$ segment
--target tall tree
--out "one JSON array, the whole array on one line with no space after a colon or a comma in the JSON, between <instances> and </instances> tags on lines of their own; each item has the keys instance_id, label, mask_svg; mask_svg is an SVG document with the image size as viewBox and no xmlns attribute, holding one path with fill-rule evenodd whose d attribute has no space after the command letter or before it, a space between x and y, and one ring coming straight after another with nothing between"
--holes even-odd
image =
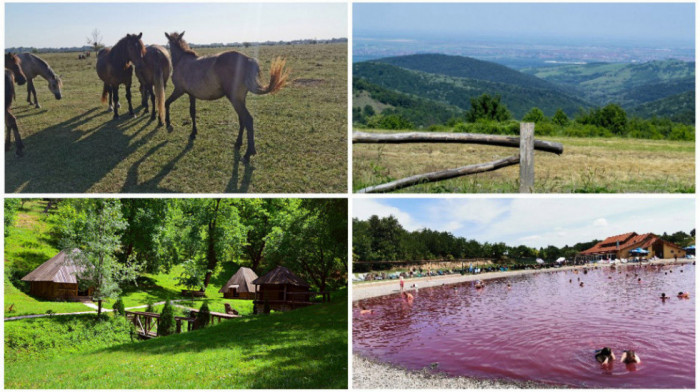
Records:
<instances>
[{"instance_id":1,"label":"tall tree","mask_svg":"<svg viewBox=\"0 0 700 392\"><path fill-rule=\"evenodd\" d=\"M475 122L482 119L496 121L506 121L512 117L506 106L501 103L501 98L499 95L491 96L487 94L484 94L476 98L470 100L471 106L465 115L468 122Z\"/></svg>"},{"instance_id":2,"label":"tall tree","mask_svg":"<svg viewBox=\"0 0 700 392\"><path fill-rule=\"evenodd\" d=\"M4 202L4 236L8 236L8 230L13 224L21 203L19 199L13 198L6 198Z\"/></svg>"},{"instance_id":3,"label":"tall tree","mask_svg":"<svg viewBox=\"0 0 700 392\"><path fill-rule=\"evenodd\" d=\"M276 232L280 230L284 230L289 223L291 214L292 216L298 207L300 199L276 199L239 199L237 204L241 221L244 226L245 236L245 244L243 248L245 254L251 263L251 267L256 273L260 273L260 267L265 255L266 246L270 237Z\"/></svg>"},{"instance_id":4,"label":"tall tree","mask_svg":"<svg viewBox=\"0 0 700 392\"><path fill-rule=\"evenodd\" d=\"M166 199L150 198L139 198L137 199L121 199L122 213L128 224L127 228L123 231L121 240L123 247L119 256L122 263L134 256L141 262L145 263L145 270L149 272L157 272L162 269L168 270L171 265L172 259L157 257L158 251L158 236L166 219L170 201Z\"/></svg>"},{"instance_id":5,"label":"tall tree","mask_svg":"<svg viewBox=\"0 0 700 392\"><path fill-rule=\"evenodd\" d=\"M121 233L128 225L122 215L119 200L111 199L71 199L61 203L54 219L57 224L62 248L67 251L75 264L81 270L78 274L79 284L83 287L94 287L92 299L98 302L98 317L101 313L103 300L116 297L121 291L119 286L122 282L135 280L140 268L138 264L131 260L123 264L118 262L116 254L119 250ZM72 252L76 247L80 252Z\"/></svg>"}]
</instances>

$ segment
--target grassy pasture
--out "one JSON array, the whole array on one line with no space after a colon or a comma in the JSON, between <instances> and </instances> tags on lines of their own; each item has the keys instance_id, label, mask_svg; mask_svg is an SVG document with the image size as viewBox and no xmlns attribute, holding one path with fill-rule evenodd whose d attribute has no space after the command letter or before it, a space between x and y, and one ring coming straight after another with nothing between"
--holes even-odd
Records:
<instances>
[{"instance_id":1,"label":"grassy pasture","mask_svg":"<svg viewBox=\"0 0 700 392\"><path fill-rule=\"evenodd\" d=\"M5 156L5 192L53 193L112 192L135 193L231 193L245 192L268 193L345 192L347 180L347 44L310 44L233 48L259 59L263 83L268 82L270 61L277 56L285 57L291 72L289 84L275 95L248 95L247 106L254 118L257 155L252 160L252 165L244 165L239 159L245 151L246 140L238 152L233 147L238 130L238 118L228 100L197 101L198 138L191 144L189 140L191 125L188 100L185 95L171 105L171 118L175 130L171 132L151 121L140 106L141 98L136 77L131 88L137 118L129 118L123 85L120 89L120 118L115 121L100 100L102 85L95 71L95 55L86 60L77 60L77 53L50 53L41 55L63 79L64 98L56 101L48 90L46 81L40 77L34 81L42 108L36 109L26 104L26 86L17 86L17 98L13 107L26 148L24 158L16 158L13 151ZM199 54L213 54L226 49L198 49ZM170 80L165 91L168 97L173 87Z\"/></svg>"},{"instance_id":2,"label":"grassy pasture","mask_svg":"<svg viewBox=\"0 0 700 392\"><path fill-rule=\"evenodd\" d=\"M535 152L535 192L566 193L639 192L643 193L678 192L695 192L695 143L691 142L612 138L590 138L544 137L541 139L559 142L564 145L564 153L560 156L544 152ZM353 187L355 191L371 185L376 185L412 175L490 161L516 154L516 149L476 145L438 144L407 144L401 145L353 144ZM443 192L466 193L518 193L519 166L515 165L499 170L428 184L417 185L398 191L409 193L439 193Z\"/></svg>"}]
</instances>

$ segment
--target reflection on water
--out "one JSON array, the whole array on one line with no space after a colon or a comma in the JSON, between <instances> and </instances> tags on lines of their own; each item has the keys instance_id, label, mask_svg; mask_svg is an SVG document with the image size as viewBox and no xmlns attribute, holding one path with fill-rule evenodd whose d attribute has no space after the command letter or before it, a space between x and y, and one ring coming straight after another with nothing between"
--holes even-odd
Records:
<instances>
[{"instance_id":1,"label":"reflection on water","mask_svg":"<svg viewBox=\"0 0 700 392\"><path fill-rule=\"evenodd\" d=\"M695 360L695 333L694 320L695 298L695 266L688 264L680 266L627 266L590 268L584 275L583 270L543 272L486 281L484 289L475 289L474 281L411 291L414 297L411 305L398 294L359 301L353 308L353 348L358 353L416 370L437 365L436 370L452 375L528 380L582 387L649 388L694 388ZM603 367L594 360L594 351L605 346L613 348L617 360L612 366ZM631 367L619 362L623 350L636 350L642 362ZM690 292L690 299L680 299L675 296L680 291ZM360 306L375 310L372 314L360 314ZM665 301L658 299L662 292L671 298Z\"/></svg>"}]
</instances>

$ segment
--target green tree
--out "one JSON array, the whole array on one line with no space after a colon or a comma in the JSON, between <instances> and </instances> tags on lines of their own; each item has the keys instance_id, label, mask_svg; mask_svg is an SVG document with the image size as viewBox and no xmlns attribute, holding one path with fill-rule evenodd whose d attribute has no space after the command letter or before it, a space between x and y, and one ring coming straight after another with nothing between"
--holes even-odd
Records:
<instances>
[{"instance_id":1,"label":"green tree","mask_svg":"<svg viewBox=\"0 0 700 392\"><path fill-rule=\"evenodd\" d=\"M364 116L369 117L375 115L375 111L373 107L370 105L368 104L364 106L363 112Z\"/></svg>"},{"instance_id":2,"label":"green tree","mask_svg":"<svg viewBox=\"0 0 700 392\"><path fill-rule=\"evenodd\" d=\"M525 122L531 122L538 123L547 121L547 119L544 113L540 108L534 107L526 114L525 115L522 120Z\"/></svg>"},{"instance_id":3,"label":"green tree","mask_svg":"<svg viewBox=\"0 0 700 392\"><path fill-rule=\"evenodd\" d=\"M162 310L159 320L158 319L157 334L159 336L166 336L175 333L175 326L174 311L170 300L167 300Z\"/></svg>"},{"instance_id":4,"label":"green tree","mask_svg":"<svg viewBox=\"0 0 700 392\"><path fill-rule=\"evenodd\" d=\"M141 266L132 259L123 264L118 262L116 254L120 246L120 235L126 228L127 224L121 213L121 208L119 200L111 199L72 199L60 204L57 212L53 217L59 233L61 247L67 251L79 270L78 278L80 286L84 288L93 287L92 299L98 303L98 318L101 313L103 299L116 297L121 291L120 284L130 281L135 281ZM73 252L76 248L81 251Z\"/></svg>"},{"instance_id":5,"label":"green tree","mask_svg":"<svg viewBox=\"0 0 700 392\"><path fill-rule=\"evenodd\" d=\"M5 238L9 234L8 230L13 224L21 204L20 200L15 198L6 198L4 205L4 234Z\"/></svg>"},{"instance_id":6,"label":"green tree","mask_svg":"<svg viewBox=\"0 0 700 392\"><path fill-rule=\"evenodd\" d=\"M176 278L178 286L183 286L192 291L198 290L202 290L204 285L204 280L208 272L205 266L193 259L189 259L182 263L183 271L178 278Z\"/></svg>"},{"instance_id":7,"label":"green tree","mask_svg":"<svg viewBox=\"0 0 700 392\"><path fill-rule=\"evenodd\" d=\"M127 222L128 226L123 232L121 238L122 247L119 255L120 261L124 262L133 256L141 262L145 263L145 271L153 273L163 270L169 270L173 262L170 258L158 258L157 239L158 235L166 218L169 205L168 199L150 198L139 198L137 199L121 199L122 213Z\"/></svg>"},{"instance_id":8,"label":"green tree","mask_svg":"<svg viewBox=\"0 0 700 392\"><path fill-rule=\"evenodd\" d=\"M552 118L552 122L556 124L561 126L565 126L569 124L569 119L565 112L560 108L559 107Z\"/></svg>"},{"instance_id":9,"label":"green tree","mask_svg":"<svg viewBox=\"0 0 700 392\"><path fill-rule=\"evenodd\" d=\"M207 301L204 301L201 306L196 318L194 328L199 329L205 328L210 322L211 316L210 310L208 306Z\"/></svg>"},{"instance_id":10,"label":"green tree","mask_svg":"<svg viewBox=\"0 0 700 392\"><path fill-rule=\"evenodd\" d=\"M112 308L116 317L118 315L124 315L125 313L125 308L124 303L121 297L118 297L117 301L114 303Z\"/></svg>"},{"instance_id":11,"label":"green tree","mask_svg":"<svg viewBox=\"0 0 700 392\"><path fill-rule=\"evenodd\" d=\"M506 106L502 104L500 95L491 96L487 94L480 95L480 97L471 99L471 108L465 113L467 122L475 122L479 120L506 121L512 117Z\"/></svg>"},{"instance_id":12,"label":"green tree","mask_svg":"<svg viewBox=\"0 0 700 392\"><path fill-rule=\"evenodd\" d=\"M599 111L599 125L610 130L614 133L620 135L624 134L627 123L627 119L626 112L618 104L608 104Z\"/></svg>"}]
</instances>

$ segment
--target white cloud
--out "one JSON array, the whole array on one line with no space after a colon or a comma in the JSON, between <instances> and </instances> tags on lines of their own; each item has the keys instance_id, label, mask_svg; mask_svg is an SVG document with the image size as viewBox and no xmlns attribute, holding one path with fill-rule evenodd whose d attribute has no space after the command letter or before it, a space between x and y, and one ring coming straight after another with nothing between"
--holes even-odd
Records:
<instances>
[{"instance_id":1,"label":"white cloud","mask_svg":"<svg viewBox=\"0 0 700 392\"><path fill-rule=\"evenodd\" d=\"M606 219L604 218L599 218L595 220L594 219L593 226L599 227L603 227L608 226L608 223Z\"/></svg>"}]
</instances>

